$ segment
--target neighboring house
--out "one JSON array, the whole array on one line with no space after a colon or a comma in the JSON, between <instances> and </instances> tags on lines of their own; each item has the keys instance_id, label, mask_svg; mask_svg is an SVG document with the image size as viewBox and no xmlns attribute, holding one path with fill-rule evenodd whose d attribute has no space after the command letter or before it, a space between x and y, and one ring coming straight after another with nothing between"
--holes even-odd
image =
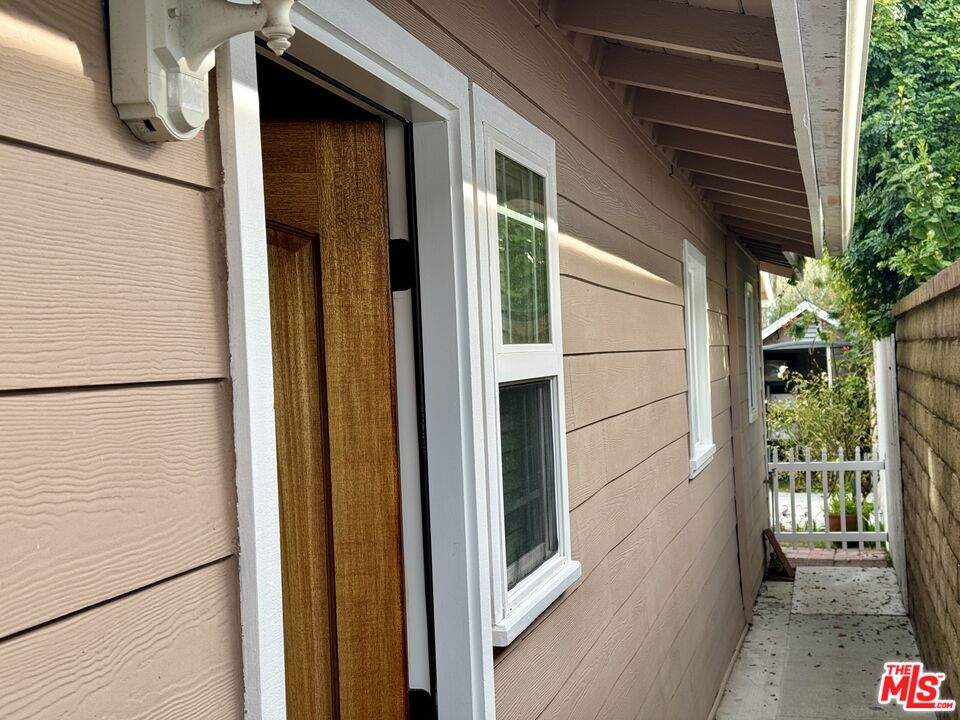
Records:
<instances>
[{"instance_id":1,"label":"neighboring house","mask_svg":"<svg viewBox=\"0 0 960 720\"><path fill-rule=\"evenodd\" d=\"M210 121L203 123L208 48L264 17L220 0L111 0L109 30L99 0L0 1L0 164L5 169L0 201L0 714L5 718L450 718L704 718L709 714L752 611L765 563L761 531L768 524L760 364L758 270L790 271L785 253L839 252L849 234L869 4L784 0L641 1L509 0L303 0L293 5L293 43L280 59L247 32L220 46L210 81ZM272 45L285 45L284 2L264 0Z\"/></svg>"},{"instance_id":2,"label":"neighboring house","mask_svg":"<svg viewBox=\"0 0 960 720\"><path fill-rule=\"evenodd\" d=\"M796 308L773 322L762 331L763 378L766 399L776 401L788 396L785 372L799 373L807 376L818 373L826 373L831 384L838 372L837 359L849 346L849 341L833 332L823 332L828 328L839 328L839 320L821 308L808 301L802 301ZM808 323L801 338L796 338L789 329L799 318L808 313L817 319Z\"/></svg>"},{"instance_id":3,"label":"neighboring house","mask_svg":"<svg viewBox=\"0 0 960 720\"><path fill-rule=\"evenodd\" d=\"M898 532L903 538L900 573L924 663L947 674L941 697L956 698L960 690L960 517L960 366L957 351L960 335L960 261L947 268L898 303L893 311L897 321L895 358L887 352L887 363L895 366L899 408L893 419L893 442L895 451L898 429L902 476L902 508L897 508Z\"/></svg>"}]
</instances>

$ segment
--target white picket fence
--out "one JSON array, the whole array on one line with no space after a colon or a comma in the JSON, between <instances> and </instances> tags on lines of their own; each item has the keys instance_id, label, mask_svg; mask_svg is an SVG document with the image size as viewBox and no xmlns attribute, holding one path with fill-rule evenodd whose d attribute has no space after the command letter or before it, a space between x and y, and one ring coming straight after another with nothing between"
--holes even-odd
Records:
<instances>
[{"instance_id":1,"label":"white picket fence","mask_svg":"<svg viewBox=\"0 0 960 720\"><path fill-rule=\"evenodd\" d=\"M812 459L810 449L805 450L803 458L797 458L792 449L785 458L779 458L777 449L772 447L769 460L774 532L780 544L796 546L805 544L812 549L817 544L831 548L830 543L844 543L841 547L864 547L864 543L874 543L876 548L886 547L888 539L880 474L885 465L877 449L863 456L858 448L854 459L846 459L842 449L830 460L826 449L821 450L819 459ZM829 517L830 498L846 499L851 488L855 506L855 527L849 527L845 500L840 500L839 527L831 531ZM865 497L861 486L864 473L868 473L871 480L869 492ZM801 480L803 487L798 489Z\"/></svg>"}]
</instances>

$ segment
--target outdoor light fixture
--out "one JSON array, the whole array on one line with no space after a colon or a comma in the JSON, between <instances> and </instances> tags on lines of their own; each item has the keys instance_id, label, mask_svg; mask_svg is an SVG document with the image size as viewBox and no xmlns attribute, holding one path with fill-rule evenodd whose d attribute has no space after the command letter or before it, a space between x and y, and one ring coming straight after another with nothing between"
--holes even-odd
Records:
<instances>
[{"instance_id":1,"label":"outdoor light fixture","mask_svg":"<svg viewBox=\"0 0 960 720\"><path fill-rule=\"evenodd\" d=\"M295 0L261 0L251 3L240 3L227 0L110 0L109 7L112 83L112 98L121 118L141 140L152 142L191 139L199 133L209 117L209 72L215 64L215 49L235 35L258 30L266 37L268 46L279 56L291 46L289 40L294 33L289 13Z\"/></svg>"}]
</instances>

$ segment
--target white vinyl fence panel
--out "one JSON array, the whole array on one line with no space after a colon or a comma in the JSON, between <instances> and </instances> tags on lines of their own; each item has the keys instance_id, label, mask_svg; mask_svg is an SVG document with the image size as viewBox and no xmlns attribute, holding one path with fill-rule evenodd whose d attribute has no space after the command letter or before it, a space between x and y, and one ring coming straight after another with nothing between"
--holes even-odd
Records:
<instances>
[{"instance_id":1,"label":"white vinyl fence panel","mask_svg":"<svg viewBox=\"0 0 960 720\"><path fill-rule=\"evenodd\" d=\"M878 548L885 547L888 539L884 509L883 484L879 475L885 466L877 449L863 456L858 448L853 459L846 459L842 448L831 457L824 448L815 456L808 447L801 458L791 449L785 457L780 457L776 448L771 448L769 470L771 474L772 507L775 514L772 525L778 541L783 545L827 546L831 543L843 543L842 547L856 547L863 549L866 542ZM831 516L830 510L831 498L839 504L839 513ZM865 492L863 479L871 480ZM849 507L846 498L853 502Z\"/></svg>"}]
</instances>

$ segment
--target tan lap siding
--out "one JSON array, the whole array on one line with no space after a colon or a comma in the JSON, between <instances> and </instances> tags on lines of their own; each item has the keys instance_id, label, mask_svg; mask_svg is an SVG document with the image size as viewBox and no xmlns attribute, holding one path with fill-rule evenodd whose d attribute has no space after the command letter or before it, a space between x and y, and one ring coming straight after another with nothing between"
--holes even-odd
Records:
<instances>
[{"instance_id":1,"label":"tan lap siding","mask_svg":"<svg viewBox=\"0 0 960 720\"><path fill-rule=\"evenodd\" d=\"M497 720L596 717L680 717L661 707L683 707L689 717L706 717L742 627L733 489L725 256L724 235L669 173L669 167L651 155L610 92L577 57L548 17L540 17L535 0L479 0L455 4L442 0L374 0L386 13L479 84L557 140L561 290L564 327L566 411L573 553L583 564L583 577L515 642L495 655ZM711 380L717 457L695 481L688 481L689 458L682 276L683 239L693 241L707 253ZM663 666L675 670L675 677L653 681Z\"/></svg>"},{"instance_id":2,"label":"tan lap siding","mask_svg":"<svg viewBox=\"0 0 960 720\"><path fill-rule=\"evenodd\" d=\"M759 269L755 259L736 243L731 249L736 259L730 273L733 280L730 295L735 306L730 313L730 323L736 323L736 347L731 347L731 353L736 352L738 360L736 376L730 378L736 405L732 407L735 428L739 427L741 432L736 432L739 453L736 458L737 483L743 507L738 509L743 535L741 543L745 601L752 603L759 589L765 568L765 558L762 531L769 526L769 515L765 457L766 443L763 401L763 356L758 347L757 366L760 377L758 381L758 418L750 423L747 393L745 304L744 283L749 282L754 286L754 300L757 305L755 317L759 318ZM760 342L758 327L757 336Z\"/></svg>"},{"instance_id":3,"label":"tan lap siding","mask_svg":"<svg viewBox=\"0 0 960 720\"><path fill-rule=\"evenodd\" d=\"M0 136L105 163L113 164L204 187L212 187L219 183L220 165L218 152L212 152L216 139L214 132L191 143L145 144L136 139L118 119L111 101L102 3L97 0L37 0L30 2L1 1L0 6L0 95L5 101L0 117Z\"/></svg>"},{"instance_id":4,"label":"tan lap siding","mask_svg":"<svg viewBox=\"0 0 960 720\"><path fill-rule=\"evenodd\" d=\"M0 683L4 718L92 717L239 717L242 713L236 554L236 509L226 321L226 279L219 191L219 154L215 133L188 143L145 145L132 137L110 103L106 40L100 0L41 1L32 3L0 2L0 163L0 367Z\"/></svg>"},{"instance_id":5,"label":"tan lap siding","mask_svg":"<svg viewBox=\"0 0 960 720\"><path fill-rule=\"evenodd\" d=\"M5 319L0 325L0 390L224 377L228 372L225 318L225 271L217 195L22 147L0 144L0 164L6 171L0 181L0 234L3 238L3 262L0 266L0 301Z\"/></svg>"},{"instance_id":6,"label":"tan lap siding","mask_svg":"<svg viewBox=\"0 0 960 720\"><path fill-rule=\"evenodd\" d=\"M4 563L0 601L0 637L18 631L230 554L236 544L235 494L228 482L232 465L232 441L227 390L216 382L196 385L169 384L125 387L121 389L0 395L0 504L5 520L0 526L0 546L12 562Z\"/></svg>"},{"instance_id":7,"label":"tan lap siding","mask_svg":"<svg viewBox=\"0 0 960 720\"><path fill-rule=\"evenodd\" d=\"M239 610L235 581L237 569L234 559L226 559L6 641L0 653L0 677L3 689L3 716L9 720L69 717L126 720L161 718L234 720L243 716L240 662L240 635L234 631Z\"/></svg>"}]
</instances>

